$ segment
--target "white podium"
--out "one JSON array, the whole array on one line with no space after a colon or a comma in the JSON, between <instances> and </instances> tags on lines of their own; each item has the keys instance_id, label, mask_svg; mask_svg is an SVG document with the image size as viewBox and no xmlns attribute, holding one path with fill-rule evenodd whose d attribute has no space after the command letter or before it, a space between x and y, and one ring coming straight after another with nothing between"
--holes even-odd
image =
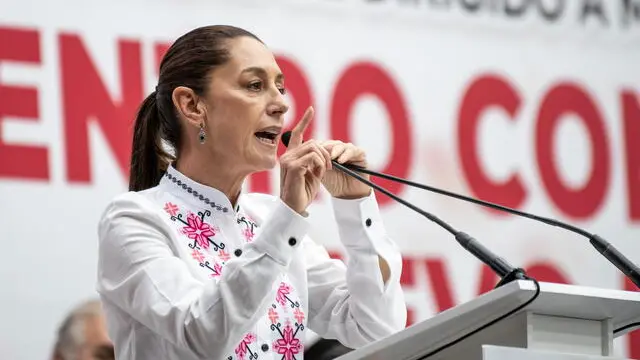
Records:
<instances>
[{"instance_id":1,"label":"white podium","mask_svg":"<svg viewBox=\"0 0 640 360\"><path fill-rule=\"evenodd\" d=\"M428 358L432 360L438 359L475 360L485 359L490 360L515 359L520 360L536 360L613 359L613 330L640 320L640 292L603 289L541 282L539 296L535 301L509 317ZM534 296L536 289L534 282L519 280L502 286L459 306L446 310L427 320L409 327L398 333L341 356L338 360L412 360L423 359L426 354L477 329L523 304Z\"/></svg>"}]
</instances>

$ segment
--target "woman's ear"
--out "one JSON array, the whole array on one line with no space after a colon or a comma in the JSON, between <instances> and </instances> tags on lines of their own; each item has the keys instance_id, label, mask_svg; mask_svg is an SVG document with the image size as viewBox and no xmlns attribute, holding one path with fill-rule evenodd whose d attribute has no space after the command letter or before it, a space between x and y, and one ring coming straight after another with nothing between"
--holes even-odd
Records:
<instances>
[{"instance_id":1,"label":"woman's ear","mask_svg":"<svg viewBox=\"0 0 640 360\"><path fill-rule=\"evenodd\" d=\"M201 102L199 97L191 88L180 86L175 88L172 94L172 101L180 116L184 118L188 123L196 127L199 127L205 123L206 117L206 107Z\"/></svg>"},{"instance_id":2,"label":"woman's ear","mask_svg":"<svg viewBox=\"0 0 640 360\"><path fill-rule=\"evenodd\" d=\"M199 101L197 107L201 115L206 123L207 117L207 108L206 104L202 101Z\"/></svg>"}]
</instances>

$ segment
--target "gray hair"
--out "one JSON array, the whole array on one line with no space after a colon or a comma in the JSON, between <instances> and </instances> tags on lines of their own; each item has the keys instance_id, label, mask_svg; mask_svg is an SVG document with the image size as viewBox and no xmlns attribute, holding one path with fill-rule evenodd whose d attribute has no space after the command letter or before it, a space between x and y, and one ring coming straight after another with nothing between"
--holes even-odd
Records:
<instances>
[{"instance_id":1,"label":"gray hair","mask_svg":"<svg viewBox=\"0 0 640 360\"><path fill-rule=\"evenodd\" d=\"M57 338L54 349L54 358L57 356L65 360L75 360L77 356L77 350L84 343L85 327L85 320L92 317L101 316L103 312L101 302L97 299L91 299L75 307L65 318L58 329Z\"/></svg>"}]
</instances>

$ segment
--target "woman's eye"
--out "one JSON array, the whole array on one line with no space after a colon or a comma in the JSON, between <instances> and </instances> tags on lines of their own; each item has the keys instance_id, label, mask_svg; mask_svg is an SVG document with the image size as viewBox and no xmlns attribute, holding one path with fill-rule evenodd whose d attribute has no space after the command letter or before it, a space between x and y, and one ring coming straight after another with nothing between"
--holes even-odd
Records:
<instances>
[{"instance_id":1,"label":"woman's eye","mask_svg":"<svg viewBox=\"0 0 640 360\"><path fill-rule=\"evenodd\" d=\"M249 84L248 87L250 90L256 91L260 91L262 88L262 83L258 81L257 81Z\"/></svg>"},{"instance_id":2,"label":"woman's eye","mask_svg":"<svg viewBox=\"0 0 640 360\"><path fill-rule=\"evenodd\" d=\"M283 95L287 94L286 93L286 89L283 87L279 88L278 87L279 92Z\"/></svg>"}]
</instances>

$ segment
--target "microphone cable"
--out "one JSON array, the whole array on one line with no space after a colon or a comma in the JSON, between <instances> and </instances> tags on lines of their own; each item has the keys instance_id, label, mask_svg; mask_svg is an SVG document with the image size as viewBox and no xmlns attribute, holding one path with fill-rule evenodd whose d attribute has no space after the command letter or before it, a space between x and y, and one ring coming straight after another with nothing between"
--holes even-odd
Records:
<instances>
[{"instance_id":1,"label":"microphone cable","mask_svg":"<svg viewBox=\"0 0 640 360\"><path fill-rule=\"evenodd\" d=\"M631 328L639 327L638 329L634 329L629 332L633 332L636 331L640 329L640 322L634 322L627 325L626 325L614 330L614 335L616 334L624 331Z\"/></svg>"}]
</instances>

